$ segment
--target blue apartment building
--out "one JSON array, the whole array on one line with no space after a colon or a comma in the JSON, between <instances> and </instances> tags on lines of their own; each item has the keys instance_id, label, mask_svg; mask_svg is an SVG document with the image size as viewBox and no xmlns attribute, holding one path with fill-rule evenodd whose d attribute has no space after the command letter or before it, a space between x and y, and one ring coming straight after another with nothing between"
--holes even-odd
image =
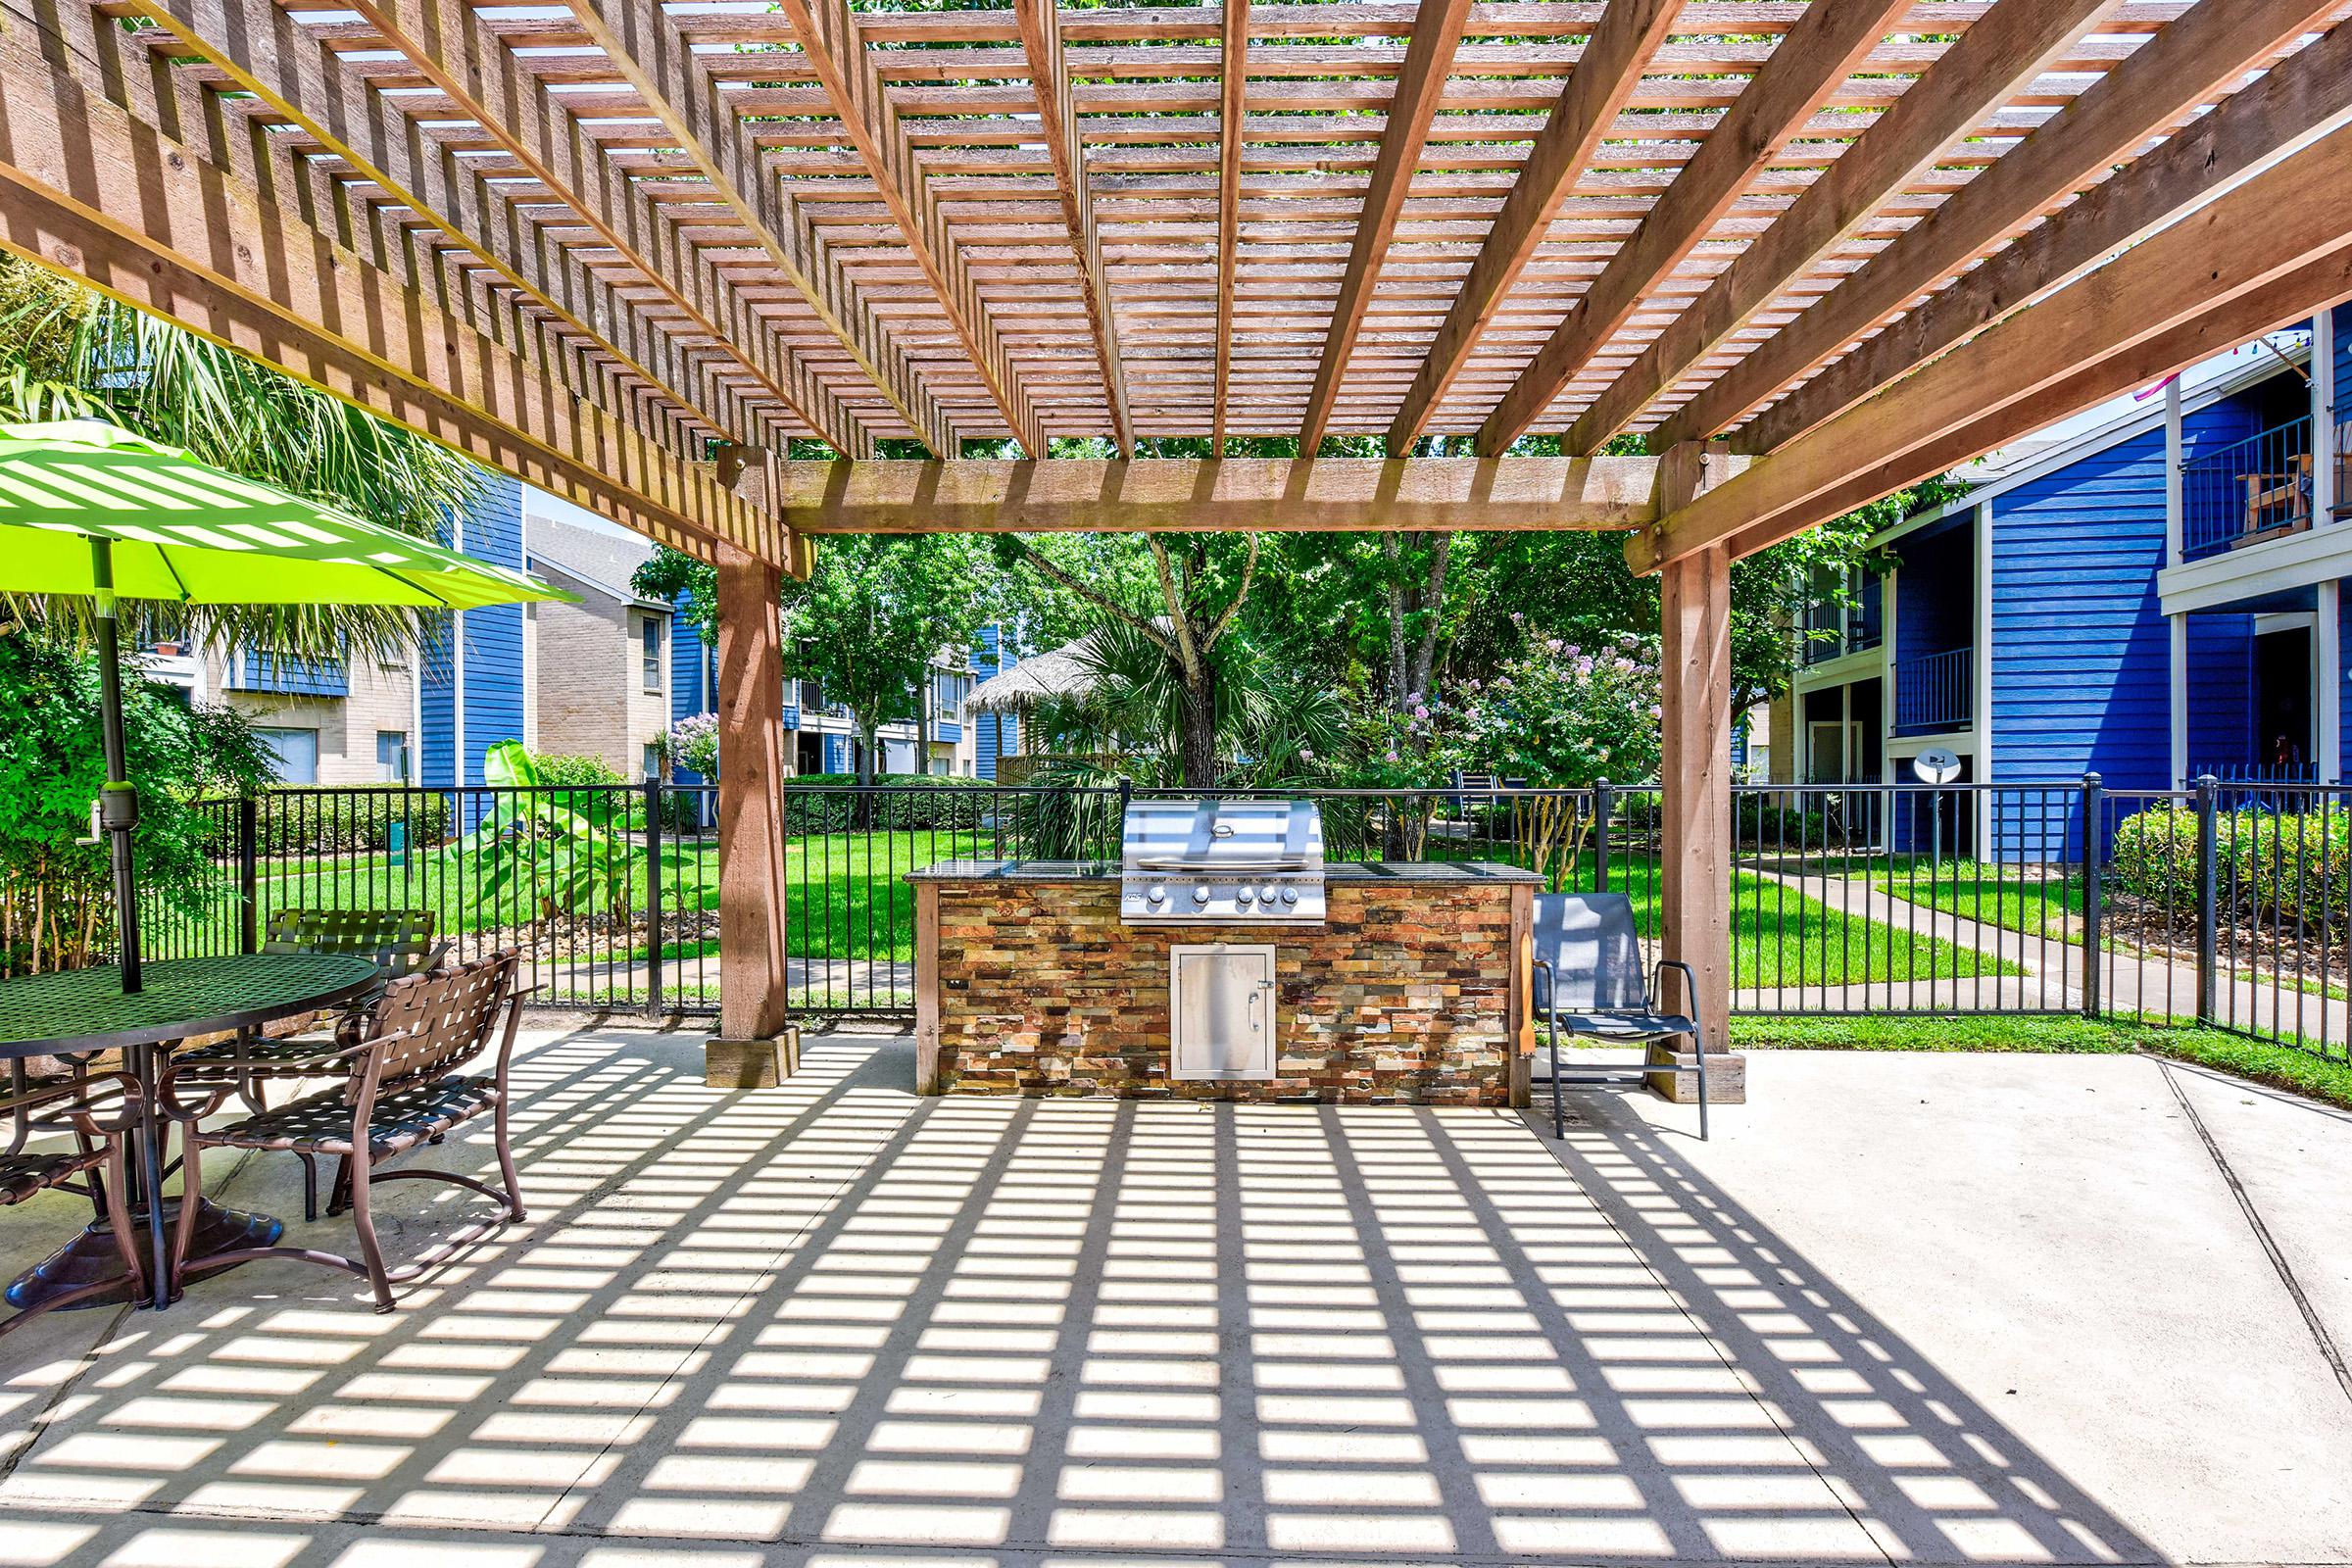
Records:
<instances>
[{"instance_id":1,"label":"blue apartment building","mask_svg":"<svg viewBox=\"0 0 2352 1568\"><path fill-rule=\"evenodd\" d=\"M2337 782L2345 776L2345 578L2352 575L2352 306L2339 305L2301 325L2219 357L2124 407L2110 407L1963 474L1978 481L1968 494L1891 526L1875 540L1881 566L1806 611L1801 663L1775 746L1776 780L1811 783L1908 783L1912 759L1930 747L1956 753L1966 780L2001 785L2063 784L2096 772L2110 790L2177 789L2205 772L2227 780ZM1977 801L1973 830L1995 852L2023 856L2041 831L2019 797Z\"/></svg>"},{"instance_id":2,"label":"blue apartment building","mask_svg":"<svg viewBox=\"0 0 2352 1568\"><path fill-rule=\"evenodd\" d=\"M148 651L148 672L201 700L225 702L248 714L273 752L284 783L339 786L390 783L442 787L480 785L490 747L516 738L536 752L598 754L626 778L641 778L658 765L652 744L676 720L717 710L715 655L676 606L646 600L629 587L630 574L652 547L506 478L493 478L475 504L449 523L446 542L481 559L542 573L581 598L580 606L495 607L440 615L407 659L306 662L242 647L210 654L172 646ZM990 625L969 650L936 660L926 684L927 722L885 725L878 737L877 772L988 778L1009 738L988 719L984 745L967 734L963 704L975 681L1010 665L1012 638ZM786 681L784 718L800 774L851 774L858 762L848 710L808 681ZM927 765L917 768L918 743L928 750Z\"/></svg>"}]
</instances>

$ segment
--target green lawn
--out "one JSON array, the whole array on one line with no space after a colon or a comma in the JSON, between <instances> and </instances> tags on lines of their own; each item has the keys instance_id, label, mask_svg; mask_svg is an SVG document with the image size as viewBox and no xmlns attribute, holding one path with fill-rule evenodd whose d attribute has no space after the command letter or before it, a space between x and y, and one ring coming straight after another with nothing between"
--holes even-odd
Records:
<instances>
[{"instance_id":1,"label":"green lawn","mask_svg":"<svg viewBox=\"0 0 2352 1568\"><path fill-rule=\"evenodd\" d=\"M983 854L985 846L972 834L873 832L795 838L785 846L796 955L815 958L912 958L912 892L903 879L907 872L941 859ZM394 866L381 855L341 857L275 867L265 864L258 882L263 913L282 907L413 907L432 910L443 932L481 931L521 923L536 913L526 894L486 901L479 895L480 871L471 855L427 851ZM666 846L662 858L662 898L665 911L716 910L718 879L715 842ZM712 940L691 937L665 945L665 956L688 957L714 951ZM632 879L643 877L642 851L627 845L635 869L614 868ZM643 943L614 948L617 960L644 956ZM631 880L629 904L643 908L642 880ZM175 921L164 915L167 934Z\"/></svg>"},{"instance_id":2,"label":"green lawn","mask_svg":"<svg viewBox=\"0 0 2352 1568\"><path fill-rule=\"evenodd\" d=\"M2082 1053L2150 1053L2199 1064L2352 1109L2352 1064L2290 1047L2261 1042L2185 1021L2089 1019L2072 1015L2017 1016L1890 1017L1859 1015L1849 1018L1797 1018L1735 1017L1730 1021L1731 1043L1740 1050L1802 1049L1880 1051Z\"/></svg>"},{"instance_id":3,"label":"green lawn","mask_svg":"<svg viewBox=\"0 0 2352 1568\"><path fill-rule=\"evenodd\" d=\"M1743 989L2001 975L2019 972L1998 959L1860 917L1841 914L1792 890L1743 872L1736 874L1733 919L1735 983ZM976 834L871 832L795 838L786 845L795 956L816 959L911 959L913 897L905 873L943 858L986 856L992 846ZM263 867L259 886L264 913L283 906L414 907L433 909L444 932L481 931L524 923L537 912L525 894L484 902L478 865L469 855L426 851L396 866L378 854ZM662 903L668 911L717 908L716 844L691 842L664 847L662 869ZM1622 858L1612 866L1612 888L1630 894L1644 931L1657 930L1658 876L1654 863ZM664 945L664 957L692 959L714 951L710 934L691 931ZM609 949L612 962L643 958L645 944L619 939ZM1569 886L1591 885L1590 856L1566 879ZM614 866L621 878L642 878L642 862ZM627 902L641 908L644 894L632 879Z\"/></svg>"},{"instance_id":4,"label":"green lawn","mask_svg":"<svg viewBox=\"0 0 2352 1568\"><path fill-rule=\"evenodd\" d=\"M1732 922L1734 989L1767 989L2016 975L2024 971L2000 958L1863 917L1841 913L1786 885L1742 870L1734 872ZM1658 930L1658 868L1653 860L1638 858L1612 860L1610 889L1629 895L1643 932ZM1565 885L1592 886L1590 855L1579 858Z\"/></svg>"},{"instance_id":5,"label":"green lawn","mask_svg":"<svg viewBox=\"0 0 2352 1568\"><path fill-rule=\"evenodd\" d=\"M1987 923L2027 934L2056 938L2073 934L2084 908L2084 892L2079 873L2024 867L2014 863L1960 860L1930 862L1926 857L1894 857L1858 862L1854 869L1887 895L1962 918Z\"/></svg>"}]
</instances>

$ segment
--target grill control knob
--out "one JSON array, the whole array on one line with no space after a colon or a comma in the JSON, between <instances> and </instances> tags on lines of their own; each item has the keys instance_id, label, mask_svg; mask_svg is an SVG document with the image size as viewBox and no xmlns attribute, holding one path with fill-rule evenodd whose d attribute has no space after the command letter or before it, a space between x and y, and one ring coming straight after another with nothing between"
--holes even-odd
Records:
<instances>
[{"instance_id":1,"label":"grill control knob","mask_svg":"<svg viewBox=\"0 0 2352 1568\"><path fill-rule=\"evenodd\" d=\"M1288 906L1296 905L1298 901L1298 894L1295 888L1284 887L1280 892L1281 902Z\"/></svg>"},{"instance_id":2,"label":"grill control knob","mask_svg":"<svg viewBox=\"0 0 2352 1568\"><path fill-rule=\"evenodd\" d=\"M1147 889L1146 897L1149 902L1155 905L1165 901L1166 894L1165 885L1153 884Z\"/></svg>"},{"instance_id":3,"label":"grill control knob","mask_svg":"<svg viewBox=\"0 0 2352 1568\"><path fill-rule=\"evenodd\" d=\"M1239 903L1246 906L1251 902L1254 896L1253 890L1248 884L1243 884L1236 889L1236 896Z\"/></svg>"},{"instance_id":4,"label":"grill control knob","mask_svg":"<svg viewBox=\"0 0 2352 1568\"><path fill-rule=\"evenodd\" d=\"M1274 902L1279 894L1275 885L1270 883L1263 886L1258 892L1258 896L1261 901L1270 904ZM1292 901L1295 902L1295 894Z\"/></svg>"},{"instance_id":5,"label":"grill control knob","mask_svg":"<svg viewBox=\"0 0 2352 1568\"><path fill-rule=\"evenodd\" d=\"M1192 897L1195 904L1200 905L1206 905L1211 897L1209 887L1204 884L1198 884L1193 890Z\"/></svg>"}]
</instances>

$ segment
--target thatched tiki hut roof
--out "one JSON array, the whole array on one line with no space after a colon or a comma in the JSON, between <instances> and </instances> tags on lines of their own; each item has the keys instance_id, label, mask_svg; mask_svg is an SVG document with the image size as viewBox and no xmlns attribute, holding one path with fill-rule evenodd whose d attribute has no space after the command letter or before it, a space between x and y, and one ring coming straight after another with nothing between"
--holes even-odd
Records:
<instances>
[{"instance_id":1,"label":"thatched tiki hut roof","mask_svg":"<svg viewBox=\"0 0 2352 1568\"><path fill-rule=\"evenodd\" d=\"M1090 634L1049 652L1023 660L1011 667L978 684L967 696L966 705L973 713L1028 713L1050 704L1081 702L1093 692L1099 679Z\"/></svg>"}]
</instances>

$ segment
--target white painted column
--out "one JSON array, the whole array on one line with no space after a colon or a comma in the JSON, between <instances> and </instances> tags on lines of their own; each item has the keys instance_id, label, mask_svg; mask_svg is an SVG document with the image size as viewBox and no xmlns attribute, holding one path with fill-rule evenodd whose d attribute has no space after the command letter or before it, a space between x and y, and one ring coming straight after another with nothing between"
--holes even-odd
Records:
<instances>
[{"instance_id":1,"label":"white painted column","mask_svg":"<svg viewBox=\"0 0 2352 1568\"><path fill-rule=\"evenodd\" d=\"M2188 660L2187 649L2188 621L2186 613L2177 613L2167 617L2170 633L2170 686L2169 705L2171 719L2170 746L2174 789L2185 788L2188 763Z\"/></svg>"},{"instance_id":2,"label":"white painted column","mask_svg":"<svg viewBox=\"0 0 2352 1568\"><path fill-rule=\"evenodd\" d=\"M2336 474L2333 413L2336 400L2333 326L2333 307L2320 311L2313 319L2310 375L2312 403L2313 516L2314 527L2330 525L2334 520Z\"/></svg>"},{"instance_id":3,"label":"white painted column","mask_svg":"<svg viewBox=\"0 0 2352 1568\"><path fill-rule=\"evenodd\" d=\"M2317 612L2313 638L2314 663L2315 750L2320 781L2331 784L2339 782L2342 746L2341 708L2343 683L2340 639L2340 579L2329 579L2317 585Z\"/></svg>"},{"instance_id":4,"label":"white painted column","mask_svg":"<svg viewBox=\"0 0 2352 1568\"><path fill-rule=\"evenodd\" d=\"M1992 596L1993 514L1990 502L1976 506L1971 524L1974 531L1973 640L1971 710L1972 731L1971 780L1980 783L1992 783L1991 723L1993 626ZM1976 843L1984 854L1991 845L1993 802L1989 792L1979 791L1974 794L1977 808Z\"/></svg>"},{"instance_id":5,"label":"white painted column","mask_svg":"<svg viewBox=\"0 0 2352 1568\"><path fill-rule=\"evenodd\" d=\"M2341 781L2343 666L2340 631L2341 579L2329 579L2317 585L2314 694L2316 712L2318 777L2330 785ZM2335 376L2334 307L2321 310L2313 319L2311 368L2313 411L2313 527L2333 526L2337 475L2334 413L2337 400Z\"/></svg>"},{"instance_id":6,"label":"white painted column","mask_svg":"<svg viewBox=\"0 0 2352 1568\"><path fill-rule=\"evenodd\" d=\"M2165 387L2165 452L2166 565L2176 565L2181 562L2184 529L2182 461L2183 455L2182 413L2180 378L2176 376Z\"/></svg>"}]
</instances>

